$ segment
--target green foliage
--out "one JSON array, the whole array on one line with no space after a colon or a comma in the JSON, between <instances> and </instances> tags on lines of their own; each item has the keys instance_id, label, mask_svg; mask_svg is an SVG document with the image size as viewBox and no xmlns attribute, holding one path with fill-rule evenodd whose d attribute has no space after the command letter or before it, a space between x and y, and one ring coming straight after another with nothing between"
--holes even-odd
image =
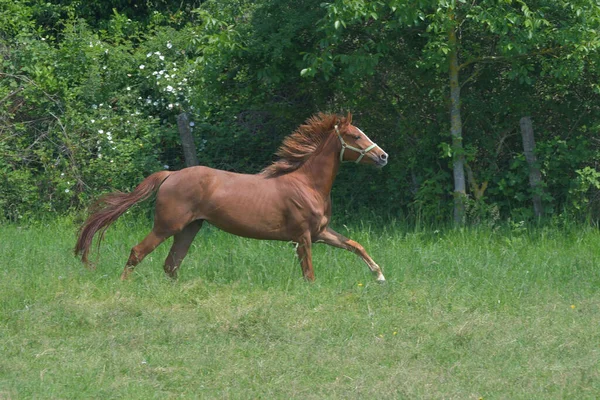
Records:
<instances>
[{"instance_id":1,"label":"green foliage","mask_svg":"<svg viewBox=\"0 0 600 400\"><path fill-rule=\"evenodd\" d=\"M598 218L600 210L600 172L592 167L587 166L582 169L576 170L577 178L571 186L569 192L569 198L570 202L568 210L572 210L578 216L590 216L594 219Z\"/></svg>"},{"instance_id":2,"label":"green foliage","mask_svg":"<svg viewBox=\"0 0 600 400\"><path fill-rule=\"evenodd\" d=\"M108 190L128 190L150 173L163 168L177 169L184 166L176 124L178 113L189 113L201 164L252 174L267 165L282 139L315 111L353 111L355 122L390 154L390 164L381 171L344 165L334 188L334 212L348 216L368 208L378 214L430 221L447 220L452 202L452 158L456 153L449 134L447 64L449 51L447 29L458 29L464 152L476 186L488 183L482 198L470 192L473 215L506 218L524 219L531 214L531 196L518 128L519 117L532 115L544 185L543 197L546 214L597 215L598 199L590 170L597 170L600 144L595 137L600 117L597 24L600 12L593 1L415 1L319 1L232 0L179 3L161 0L135 5L125 2L1 2L0 33L0 184L0 219L33 218L47 212L63 213L84 207L91 199Z\"/></svg>"},{"instance_id":3,"label":"green foliage","mask_svg":"<svg viewBox=\"0 0 600 400\"><path fill-rule=\"evenodd\" d=\"M449 129L443 122L448 105L448 64L451 48L447 32L455 31L459 40L456 51L459 58L464 150L467 161L477 177L489 184L486 201L505 216L531 214L531 192L528 188L527 166L521 156L521 143L512 138L518 131L518 119L524 115L533 115L536 121L535 132L545 163L546 191L542 194L549 214L567 206L568 183L576 176L576 169L597 160L597 142L585 142L589 135L575 139L571 133L597 123L599 109L590 100L598 97L596 88L598 43L597 30L600 8L594 1L567 2L523 1L482 1L478 2L448 1L390 2L358 0L353 2L337 1L324 4L328 14L318 22L322 37L317 49L305 56L306 67L302 71L303 76L324 76L328 79L345 79L347 74L362 82L380 81L379 88L389 89L392 93L383 103L394 95L401 99L398 111L410 125L427 130L422 122L434 119L437 131ZM423 177L423 171L434 172L432 160L422 158L423 152L434 151L450 161L456 152L445 134L439 143L428 142L426 147L418 146L422 153L404 160L404 164L421 166L417 180L426 184L420 191L442 194L439 189L431 190L431 177ZM587 151L578 151L554 158L544 150L561 151L553 136ZM450 182L441 185L446 194L450 192ZM423 112L423 99L432 110ZM364 65L363 70L352 67L354 62ZM434 206L429 217L436 215ZM367 57L372 63L363 63Z\"/></svg>"}]
</instances>

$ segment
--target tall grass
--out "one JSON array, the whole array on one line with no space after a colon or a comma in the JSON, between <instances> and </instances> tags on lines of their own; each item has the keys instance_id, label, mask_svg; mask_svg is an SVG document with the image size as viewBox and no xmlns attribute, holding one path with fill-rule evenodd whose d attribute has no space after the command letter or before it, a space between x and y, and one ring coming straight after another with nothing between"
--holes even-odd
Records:
<instances>
[{"instance_id":1,"label":"tall grass","mask_svg":"<svg viewBox=\"0 0 600 400\"><path fill-rule=\"evenodd\" d=\"M512 398L600 398L600 234L595 228L572 226L566 228L509 226L498 229L407 229L394 223L379 225L336 226L337 230L361 243L384 269L388 283L378 286L364 264L353 254L321 245L314 246L315 284L303 282L292 244L241 239L206 226L201 230L175 282L165 278L161 267L170 243L161 246L138 266L132 280L122 283L118 279L131 247L147 233L150 225L127 215L108 231L95 270L86 270L72 255L76 227L69 221L48 222L28 227L0 226L0 398L344 398Z\"/></svg>"}]
</instances>

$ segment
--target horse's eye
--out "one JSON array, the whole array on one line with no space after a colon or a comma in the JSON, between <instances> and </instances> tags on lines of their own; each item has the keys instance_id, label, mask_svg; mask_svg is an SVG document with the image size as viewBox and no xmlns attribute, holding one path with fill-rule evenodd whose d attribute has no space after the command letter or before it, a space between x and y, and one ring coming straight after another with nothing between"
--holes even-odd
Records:
<instances>
[{"instance_id":1,"label":"horse's eye","mask_svg":"<svg viewBox=\"0 0 600 400\"><path fill-rule=\"evenodd\" d=\"M355 140L359 140L360 139L360 135L355 135L354 138Z\"/></svg>"}]
</instances>

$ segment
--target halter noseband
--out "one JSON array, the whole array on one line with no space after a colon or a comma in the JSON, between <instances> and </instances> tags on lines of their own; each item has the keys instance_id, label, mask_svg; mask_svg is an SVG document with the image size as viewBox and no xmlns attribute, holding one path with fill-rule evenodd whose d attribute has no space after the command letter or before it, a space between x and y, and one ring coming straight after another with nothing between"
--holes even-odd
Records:
<instances>
[{"instance_id":1,"label":"halter noseband","mask_svg":"<svg viewBox=\"0 0 600 400\"><path fill-rule=\"evenodd\" d=\"M349 145L344 141L340 132L339 133L338 125L335 125L335 130L341 143L342 147L340 154L340 162L344 162L343 158L344 152L346 148L354 151L360 153L360 156L353 162L359 163L366 154L373 149L379 146L374 143L365 149L361 149Z\"/></svg>"}]
</instances>

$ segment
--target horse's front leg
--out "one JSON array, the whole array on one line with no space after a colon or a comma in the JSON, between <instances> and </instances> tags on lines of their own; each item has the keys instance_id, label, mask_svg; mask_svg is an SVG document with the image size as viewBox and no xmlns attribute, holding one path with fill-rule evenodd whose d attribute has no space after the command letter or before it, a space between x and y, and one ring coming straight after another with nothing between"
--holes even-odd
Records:
<instances>
[{"instance_id":1,"label":"horse's front leg","mask_svg":"<svg viewBox=\"0 0 600 400\"><path fill-rule=\"evenodd\" d=\"M297 240L297 245L296 250L301 266L304 278L309 281L315 281L314 272L312 262L312 257L311 248L312 242L310 233L306 233Z\"/></svg>"},{"instance_id":2,"label":"horse's front leg","mask_svg":"<svg viewBox=\"0 0 600 400\"><path fill-rule=\"evenodd\" d=\"M368 266L373 273L377 275L377 282L384 282L385 278L380 268L366 252L362 245L352 240L347 238L328 227L315 238L315 242L323 242L332 246L345 249L359 255Z\"/></svg>"}]
</instances>

